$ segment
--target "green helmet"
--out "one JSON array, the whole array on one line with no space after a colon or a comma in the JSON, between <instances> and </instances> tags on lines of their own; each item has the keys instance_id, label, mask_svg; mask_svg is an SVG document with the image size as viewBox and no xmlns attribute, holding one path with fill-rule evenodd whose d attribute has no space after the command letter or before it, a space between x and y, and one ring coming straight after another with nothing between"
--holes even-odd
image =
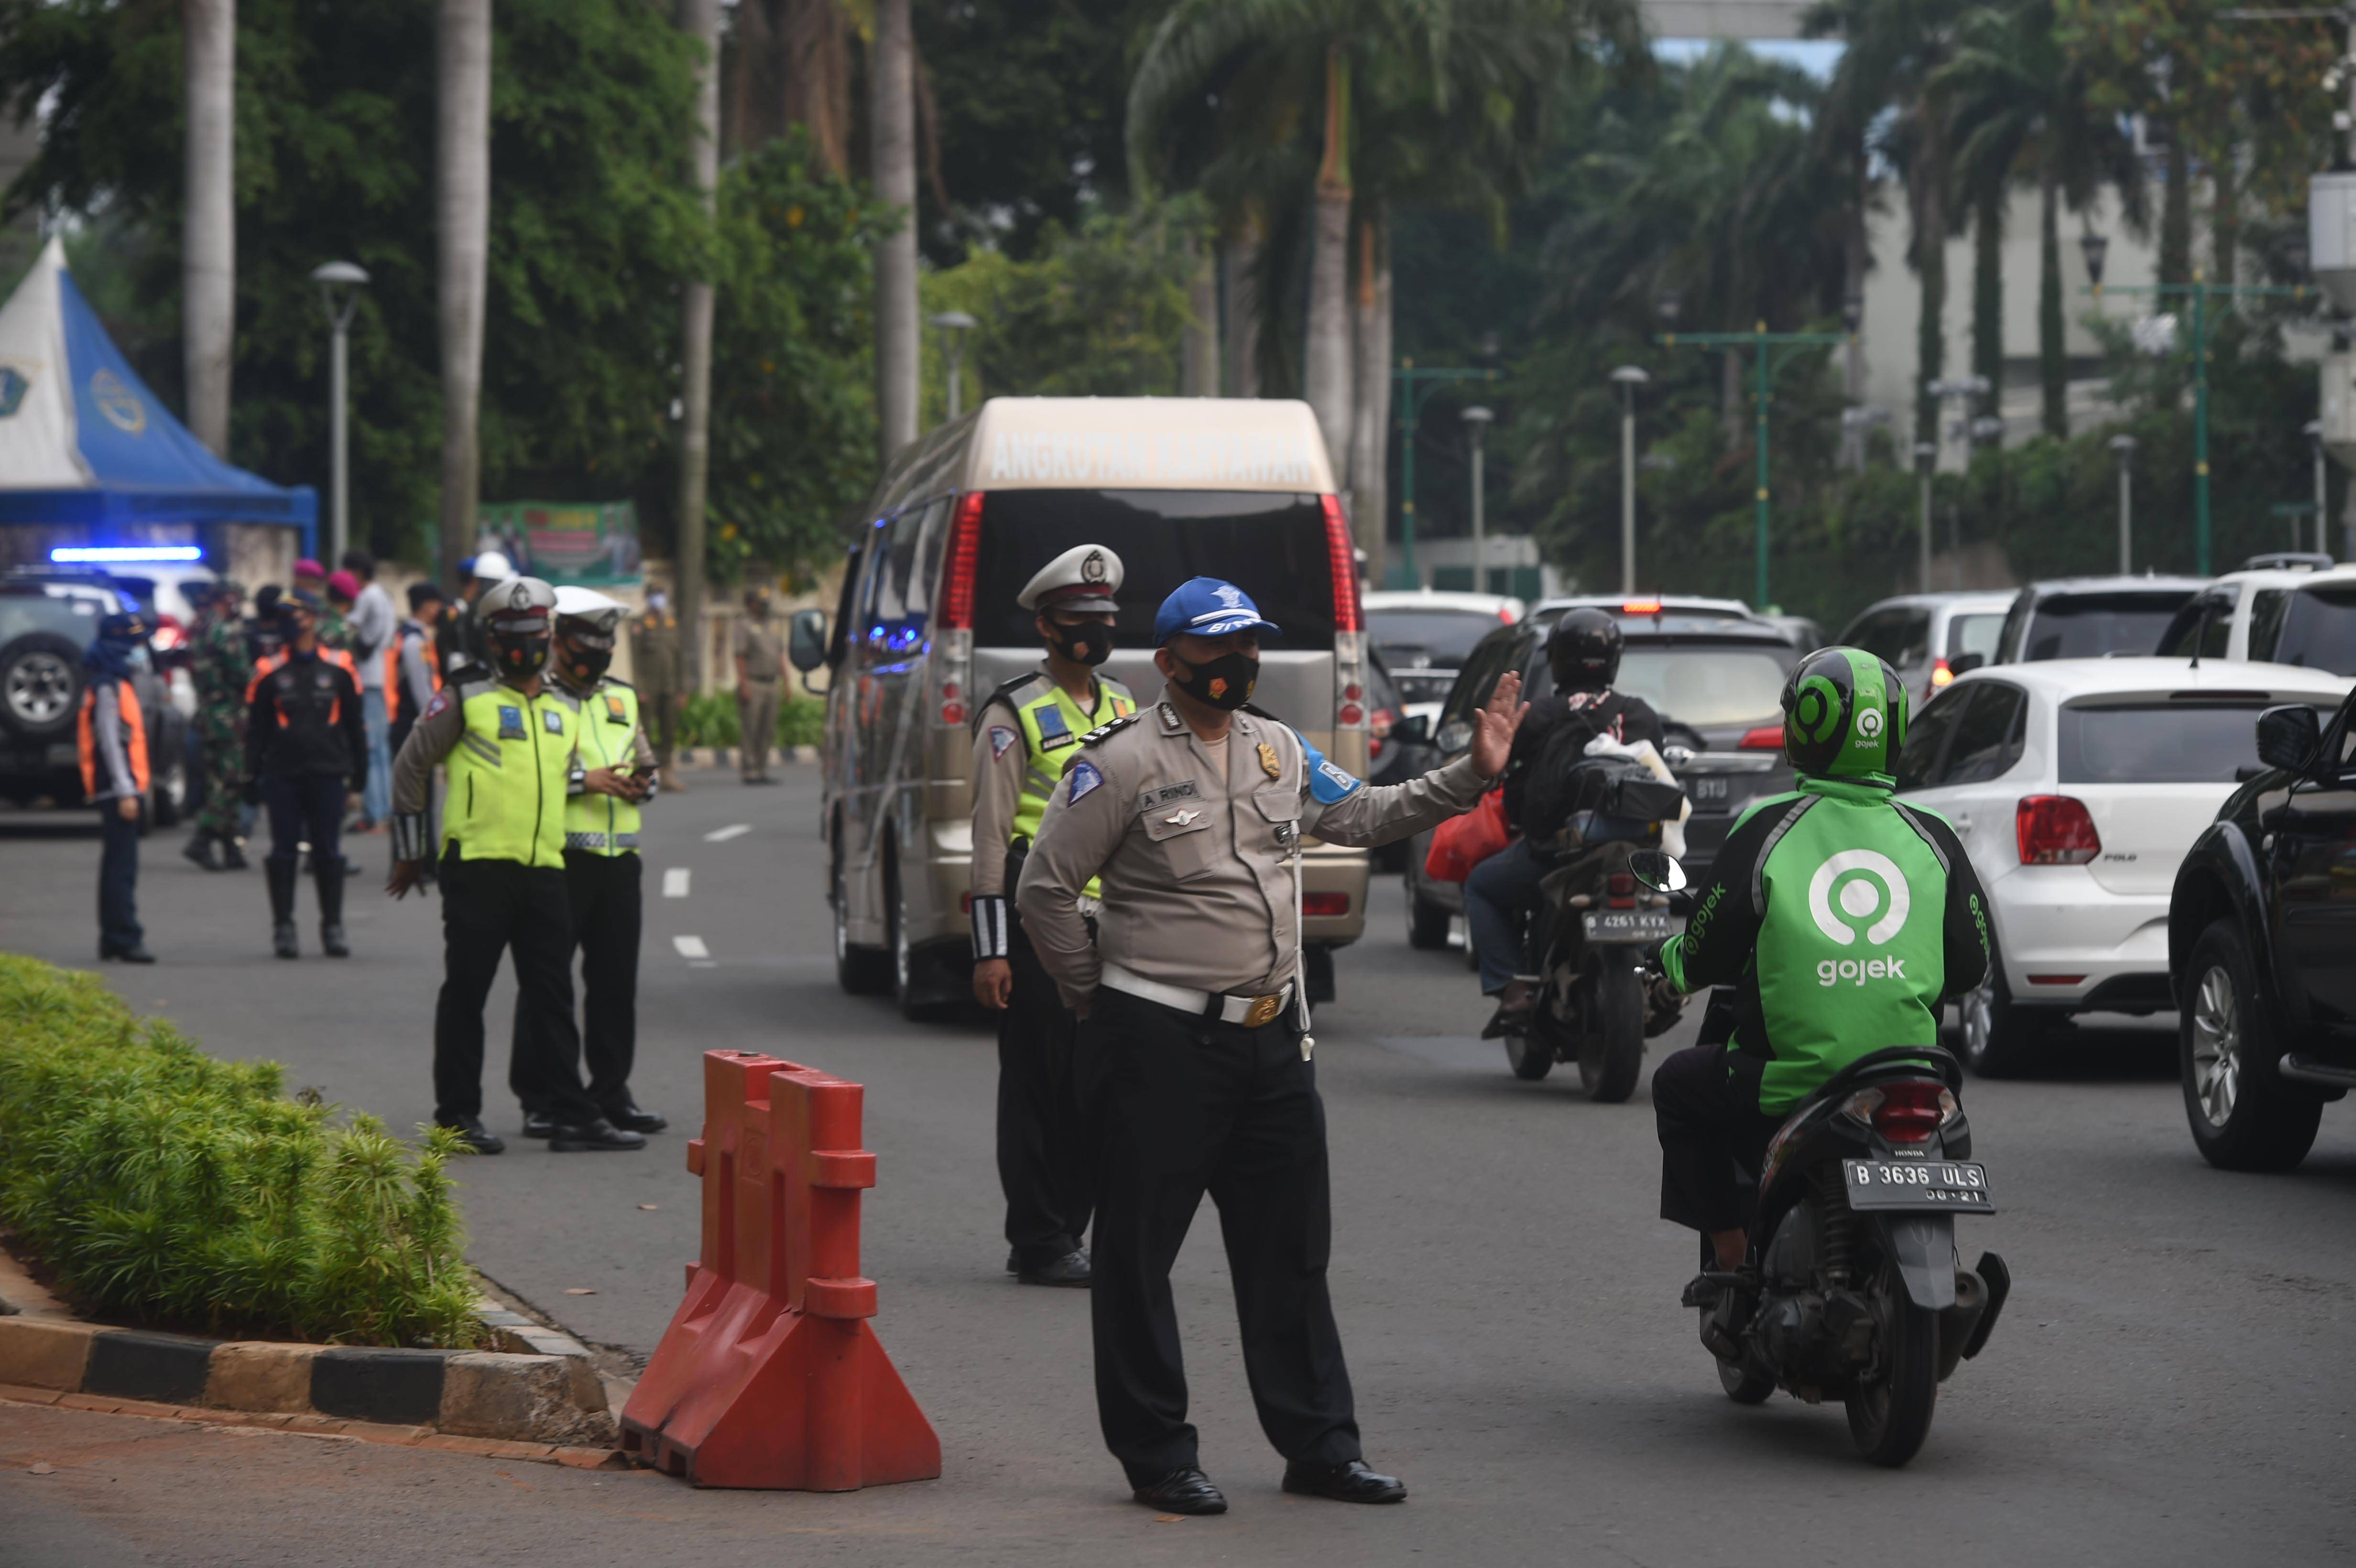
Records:
<instances>
[{"instance_id":1,"label":"green helmet","mask_svg":"<svg viewBox=\"0 0 2356 1568\"><path fill-rule=\"evenodd\" d=\"M1854 779L1894 774L1904 741L1909 714L1906 691L1895 671L1877 656L1851 646L1821 649L1800 660L1788 677L1781 697L1785 752L1794 769L1804 774Z\"/></svg>"}]
</instances>

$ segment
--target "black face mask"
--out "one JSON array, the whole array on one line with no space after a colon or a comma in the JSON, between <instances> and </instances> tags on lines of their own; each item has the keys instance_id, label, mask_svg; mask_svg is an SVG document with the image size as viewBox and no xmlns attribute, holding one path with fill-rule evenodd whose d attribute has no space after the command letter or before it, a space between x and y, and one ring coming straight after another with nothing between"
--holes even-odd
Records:
<instances>
[{"instance_id":1,"label":"black face mask","mask_svg":"<svg viewBox=\"0 0 2356 1568\"><path fill-rule=\"evenodd\" d=\"M551 641L547 635L522 637L501 636L496 633L489 638L501 676L517 680L527 679L539 674L544 667L550 656Z\"/></svg>"},{"instance_id":2,"label":"black face mask","mask_svg":"<svg viewBox=\"0 0 2356 1568\"><path fill-rule=\"evenodd\" d=\"M585 687L593 685L603 676L610 665L614 651L610 639L604 640L604 645L572 638L567 638L561 655L566 674L576 684Z\"/></svg>"},{"instance_id":3,"label":"black face mask","mask_svg":"<svg viewBox=\"0 0 2356 1568\"><path fill-rule=\"evenodd\" d=\"M1086 623L1076 625L1065 625L1051 619L1046 622L1048 645L1057 656L1080 665L1092 667L1102 664L1114 649L1113 627L1097 623Z\"/></svg>"},{"instance_id":4,"label":"black face mask","mask_svg":"<svg viewBox=\"0 0 2356 1568\"><path fill-rule=\"evenodd\" d=\"M1191 698L1215 708L1233 711L1248 701L1259 670L1259 661L1255 656L1231 651L1199 666L1189 666L1173 653L1173 659L1181 674L1173 677L1173 684Z\"/></svg>"}]
</instances>

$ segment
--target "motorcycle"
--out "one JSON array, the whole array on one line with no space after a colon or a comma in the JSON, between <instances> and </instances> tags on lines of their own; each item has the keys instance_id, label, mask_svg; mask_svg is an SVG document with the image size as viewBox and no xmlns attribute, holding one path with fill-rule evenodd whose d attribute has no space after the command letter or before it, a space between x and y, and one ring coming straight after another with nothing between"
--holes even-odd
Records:
<instances>
[{"instance_id":1,"label":"motorcycle","mask_svg":"<svg viewBox=\"0 0 2356 1568\"><path fill-rule=\"evenodd\" d=\"M1543 1080L1558 1061L1577 1063L1584 1093L1601 1103L1620 1103L1630 1097L1640 1079L1647 1029L1644 953L1683 928L1665 897L1641 887L1628 864L1642 844L1611 841L1568 849L1568 858L1542 880L1536 935L1537 990L1527 1016L1511 1022L1503 1035L1509 1067L1519 1080Z\"/></svg>"},{"instance_id":2,"label":"motorcycle","mask_svg":"<svg viewBox=\"0 0 2356 1568\"><path fill-rule=\"evenodd\" d=\"M1959 1098L1963 1074L1957 1059L1935 1045L1876 1050L1847 1064L1790 1115L1768 1145L1761 1174L1741 1173L1749 1253L1740 1272L1719 1273L1709 1239L1700 1238L1701 1275L1685 1305L1698 1308L1700 1339L1716 1360L1722 1388L1737 1403L1761 1403L1780 1386L1810 1404L1841 1399L1858 1450L1876 1465L1900 1467L1915 1456L1930 1429L1939 1385L1986 1347L2009 1292L2010 1274L2000 1255L1985 1251L1973 1267L1963 1267L1954 1243L1956 1218L1996 1212L1984 1164L1971 1160L1971 1132ZM1688 900L1682 869L1670 856L1654 850L1631 857L1631 875L1676 905ZM1733 992L1713 991L1700 1032L1701 1043L1723 1042L1733 1030Z\"/></svg>"}]
</instances>

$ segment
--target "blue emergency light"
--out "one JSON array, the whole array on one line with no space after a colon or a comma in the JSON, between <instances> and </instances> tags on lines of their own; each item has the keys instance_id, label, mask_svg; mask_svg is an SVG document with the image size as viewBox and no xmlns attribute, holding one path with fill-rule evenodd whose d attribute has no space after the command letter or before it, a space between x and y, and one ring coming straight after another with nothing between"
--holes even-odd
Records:
<instances>
[{"instance_id":1,"label":"blue emergency light","mask_svg":"<svg viewBox=\"0 0 2356 1568\"><path fill-rule=\"evenodd\" d=\"M202 560L202 548L195 545L151 545L147 546L89 547L64 546L53 548L49 552L50 561L59 564L91 563L95 564L163 562L193 562Z\"/></svg>"}]
</instances>

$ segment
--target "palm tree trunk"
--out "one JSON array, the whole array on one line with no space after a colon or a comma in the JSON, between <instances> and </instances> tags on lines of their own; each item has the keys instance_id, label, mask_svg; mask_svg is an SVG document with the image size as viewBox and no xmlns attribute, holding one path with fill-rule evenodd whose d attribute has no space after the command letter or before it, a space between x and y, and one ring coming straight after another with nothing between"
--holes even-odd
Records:
<instances>
[{"instance_id":1,"label":"palm tree trunk","mask_svg":"<svg viewBox=\"0 0 2356 1568\"><path fill-rule=\"evenodd\" d=\"M1310 295L1305 346L1304 390L1318 421L1340 486L1347 489L1353 399L1350 311L1348 294L1350 219L1353 197L1347 168L1349 69L1340 43L1328 46L1326 77L1326 111L1323 159L1316 183Z\"/></svg>"},{"instance_id":2,"label":"palm tree trunk","mask_svg":"<svg viewBox=\"0 0 2356 1568\"><path fill-rule=\"evenodd\" d=\"M436 187L438 307L444 412L440 519L443 569L455 584L458 561L475 553L479 495L479 421L490 192L489 120L492 57L492 0L438 0Z\"/></svg>"},{"instance_id":3,"label":"palm tree trunk","mask_svg":"<svg viewBox=\"0 0 2356 1568\"><path fill-rule=\"evenodd\" d=\"M1916 442L1938 443L1938 403L1928 392L1929 383L1944 376L1944 315L1946 290L1945 261L1944 150L1935 114L1929 116L1914 181L1913 249L1922 288L1917 339L1918 394L1916 409Z\"/></svg>"},{"instance_id":4,"label":"palm tree trunk","mask_svg":"<svg viewBox=\"0 0 2356 1568\"><path fill-rule=\"evenodd\" d=\"M2067 367L2061 251L2058 226L2060 201L2057 175L2049 162L2040 176L2039 343L2040 376L2042 397L2042 432L2062 441L2068 438Z\"/></svg>"},{"instance_id":5,"label":"palm tree trunk","mask_svg":"<svg viewBox=\"0 0 2356 1568\"><path fill-rule=\"evenodd\" d=\"M1382 582L1387 517L1387 443L1394 315L1387 211L1378 201L1360 224L1360 267L1354 304L1353 348L1355 372L1350 461L1353 527L1358 547L1366 552L1366 572L1370 581Z\"/></svg>"},{"instance_id":6,"label":"palm tree trunk","mask_svg":"<svg viewBox=\"0 0 2356 1568\"><path fill-rule=\"evenodd\" d=\"M226 456L229 439L235 316L234 144L236 0L183 0L186 104L183 340L187 421L193 434L216 454Z\"/></svg>"},{"instance_id":7,"label":"palm tree trunk","mask_svg":"<svg viewBox=\"0 0 2356 1568\"><path fill-rule=\"evenodd\" d=\"M1190 263L1187 282L1188 322L1182 330L1180 348L1180 392L1186 397L1216 397L1220 391L1218 294L1216 261L1198 233L1189 233L1183 241L1183 250Z\"/></svg>"},{"instance_id":8,"label":"palm tree trunk","mask_svg":"<svg viewBox=\"0 0 2356 1568\"><path fill-rule=\"evenodd\" d=\"M1259 395L1258 367L1259 304L1255 275L1258 252L1263 242L1261 226L1257 216L1248 216L1239 229L1221 240L1220 258L1226 303L1224 358L1227 396L1254 399Z\"/></svg>"},{"instance_id":9,"label":"palm tree trunk","mask_svg":"<svg viewBox=\"0 0 2356 1568\"><path fill-rule=\"evenodd\" d=\"M691 693L704 689L706 654L701 615L705 576L710 415L712 376L714 289L709 279L691 279L682 296L682 374L679 508L675 571L685 666L681 675ZM693 185L707 221L715 214L719 144L719 0L678 0L678 23L703 50L698 65L697 123L690 149Z\"/></svg>"},{"instance_id":10,"label":"palm tree trunk","mask_svg":"<svg viewBox=\"0 0 2356 1568\"><path fill-rule=\"evenodd\" d=\"M830 172L841 176L849 169L851 116L851 64L849 25L841 0L784 0L782 26L776 26L783 123L806 125L819 160Z\"/></svg>"},{"instance_id":11,"label":"palm tree trunk","mask_svg":"<svg viewBox=\"0 0 2356 1568\"><path fill-rule=\"evenodd\" d=\"M917 251L915 232L916 188L914 64L911 0L877 0L870 86L872 168L875 197L901 219L894 231L878 242L875 254L877 412L880 464L886 464L917 436L919 369Z\"/></svg>"},{"instance_id":12,"label":"palm tree trunk","mask_svg":"<svg viewBox=\"0 0 2356 1568\"><path fill-rule=\"evenodd\" d=\"M1975 262L1973 310L1973 373L1987 380L1989 388L1976 413L1994 415L2000 406L2004 357L2003 328L2002 216L2008 189L2000 186L1978 193L1974 217Z\"/></svg>"},{"instance_id":13,"label":"palm tree trunk","mask_svg":"<svg viewBox=\"0 0 2356 1568\"><path fill-rule=\"evenodd\" d=\"M1848 151L1856 183L1845 218L1844 308L1851 298L1862 303L1870 252L1866 217L1871 198L1869 164L1861 131L1851 141ZM1844 347L1843 389L1845 402L1852 406L1862 405L1865 392L1865 362L1861 318ZM1844 424L1839 465L1862 469L1866 434L1864 427Z\"/></svg>"}]
</instances>

